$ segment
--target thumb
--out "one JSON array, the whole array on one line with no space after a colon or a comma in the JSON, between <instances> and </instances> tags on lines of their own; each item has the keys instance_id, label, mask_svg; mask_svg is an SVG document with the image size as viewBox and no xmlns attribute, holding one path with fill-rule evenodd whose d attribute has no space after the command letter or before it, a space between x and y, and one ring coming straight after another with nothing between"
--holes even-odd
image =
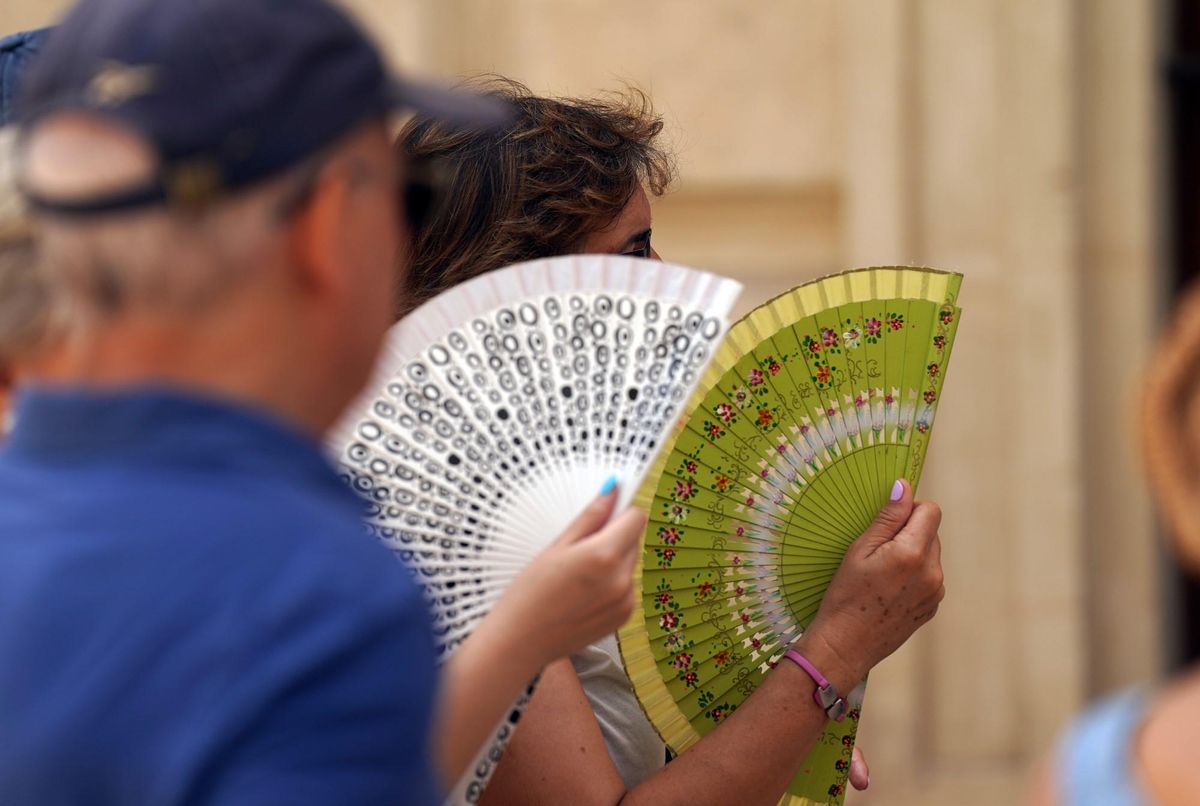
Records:
<instances>
[{"instance_id":1,"label":"thumb","mask_svg":"<svg viewBox=\"0 0 1200 806\"><path fill-rule=\"evenodd\" d=\"M642 539L648 517L636 507L629 507L600 528L584 544L591 557L612 568L622 578L631 577L638 558L641 553Z\"/></svg>"},{"instance_id":2,"label":"thumb","mask_svg":"<svg viewBox=\"0 0 1200 806\"><path fill-rule=\"evenodd\" d=\"M599 495L565 528L556 541L565 544L573 543L600 530L609 519L613 511L617 497L618 484L615 476L611 476L605 483Z\"/></svg>"},{"instance_id":3,"label":"thumb","mask_svg":"<svg viewBox=\"0 0 1200 806\"><path fill-rule=\"evenodd\" d=\"M873 521L858 540L865 545L868 553L894 538L906 524L914 508L914 500L911 486L907 480L902 479L895 482L892 489L889 502L883 506Z\"/></svg>"},{"instance_id":4,"label":"thumb","mask_svg":"<svg viewBox=\"0 0 1200 806\"><path fill-rule=\"evenodd\" d=\"M641 551L642 539L648 519L645 513L634 507L630 507L612 520L597 537L603 537L612 543L613 549L620 562L620 566L624 576L631 576Z\"/></svg>"}]
</instances>

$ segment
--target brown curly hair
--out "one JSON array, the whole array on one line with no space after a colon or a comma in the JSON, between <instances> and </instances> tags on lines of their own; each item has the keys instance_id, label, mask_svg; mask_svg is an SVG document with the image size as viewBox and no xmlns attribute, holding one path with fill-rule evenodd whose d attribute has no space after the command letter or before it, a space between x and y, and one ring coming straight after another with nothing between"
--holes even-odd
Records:
<instances>
[{"instance_id":1,"label":"brown curly hair","mask_svg":"<svg viewBox=\"0 0 1200 806\"><path fill-rule=\"evenodd\" d=\"M397 137L395 148L411 163L431 165L438 177L438 202L412 238L411 266L402 284L399 312L404 314L441 291L486 272L520 261L577 252L586 237L611 225L640 187L661 196L676 174L673 156L656 141L664 126L646 94L635 88L591 99L537 97L521 83L500 77L471 83L478 90L505 100L514 110L513 121L496 131L458 130L421 116L410 120Z\"/></svg>"}]
</instances>

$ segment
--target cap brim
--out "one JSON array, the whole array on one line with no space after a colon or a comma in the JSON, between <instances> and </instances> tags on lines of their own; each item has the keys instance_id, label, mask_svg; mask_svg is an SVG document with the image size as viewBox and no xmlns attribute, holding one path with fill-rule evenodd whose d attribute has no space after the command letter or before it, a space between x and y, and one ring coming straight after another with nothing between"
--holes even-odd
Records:
<instances>
[{"instance_id":1,"label":"cap brim","mask_svg":"<svg viewBox=\"0 0 1200 806\"><path fill-rule=\"evenodd\" d=\"M462 90L456 90L405 80L393 79L391 86L391 100L395 108L410 110L455 126L478 128L497 128L512 120L513 109L500 98Z\"/></svg>"}]
</instances>

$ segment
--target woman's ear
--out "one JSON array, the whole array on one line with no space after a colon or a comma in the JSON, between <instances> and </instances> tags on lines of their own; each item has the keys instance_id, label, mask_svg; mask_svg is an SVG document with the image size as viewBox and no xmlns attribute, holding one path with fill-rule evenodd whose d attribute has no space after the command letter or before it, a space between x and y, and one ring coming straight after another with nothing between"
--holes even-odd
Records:
<instances>
[{"instance_id":1,"label":"woman's ear","mask_svg":"<svg viewBox=\"0 0 1200 806\"><path fill-rule=\"evenodd\" d=\"M1171 325L1162 337L1146 376L1141 405L1141 433L1145 463L1151 490L1169 531L1176 542L1177 552L1183 564L1200 573L1200 284L1192 284L1178 307Z\"/></svg>"}]
</instances>

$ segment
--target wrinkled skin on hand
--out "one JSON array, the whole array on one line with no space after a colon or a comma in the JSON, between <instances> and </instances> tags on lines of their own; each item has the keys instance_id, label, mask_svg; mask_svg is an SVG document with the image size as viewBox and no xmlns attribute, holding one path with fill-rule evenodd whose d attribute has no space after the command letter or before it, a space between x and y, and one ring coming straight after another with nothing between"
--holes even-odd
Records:
<instances>
[{"instance_id":1,"label":"wrinkled skin on hand","mask_svg":"<svg viewBox=\"0 0 1200 806\"><path fill-rule=\"evenodd\" d=\"M946 591L940 560L941 546L938 531L941 520L941 509L932 502L914 502L910 484L902 480L898 485L899 498L886 504L869 528L849 548L806 635L823 642L839 660L847 679L861 680L870 669L900 647L920 627L934 617Z\"/></svg>"}]
</instances>

